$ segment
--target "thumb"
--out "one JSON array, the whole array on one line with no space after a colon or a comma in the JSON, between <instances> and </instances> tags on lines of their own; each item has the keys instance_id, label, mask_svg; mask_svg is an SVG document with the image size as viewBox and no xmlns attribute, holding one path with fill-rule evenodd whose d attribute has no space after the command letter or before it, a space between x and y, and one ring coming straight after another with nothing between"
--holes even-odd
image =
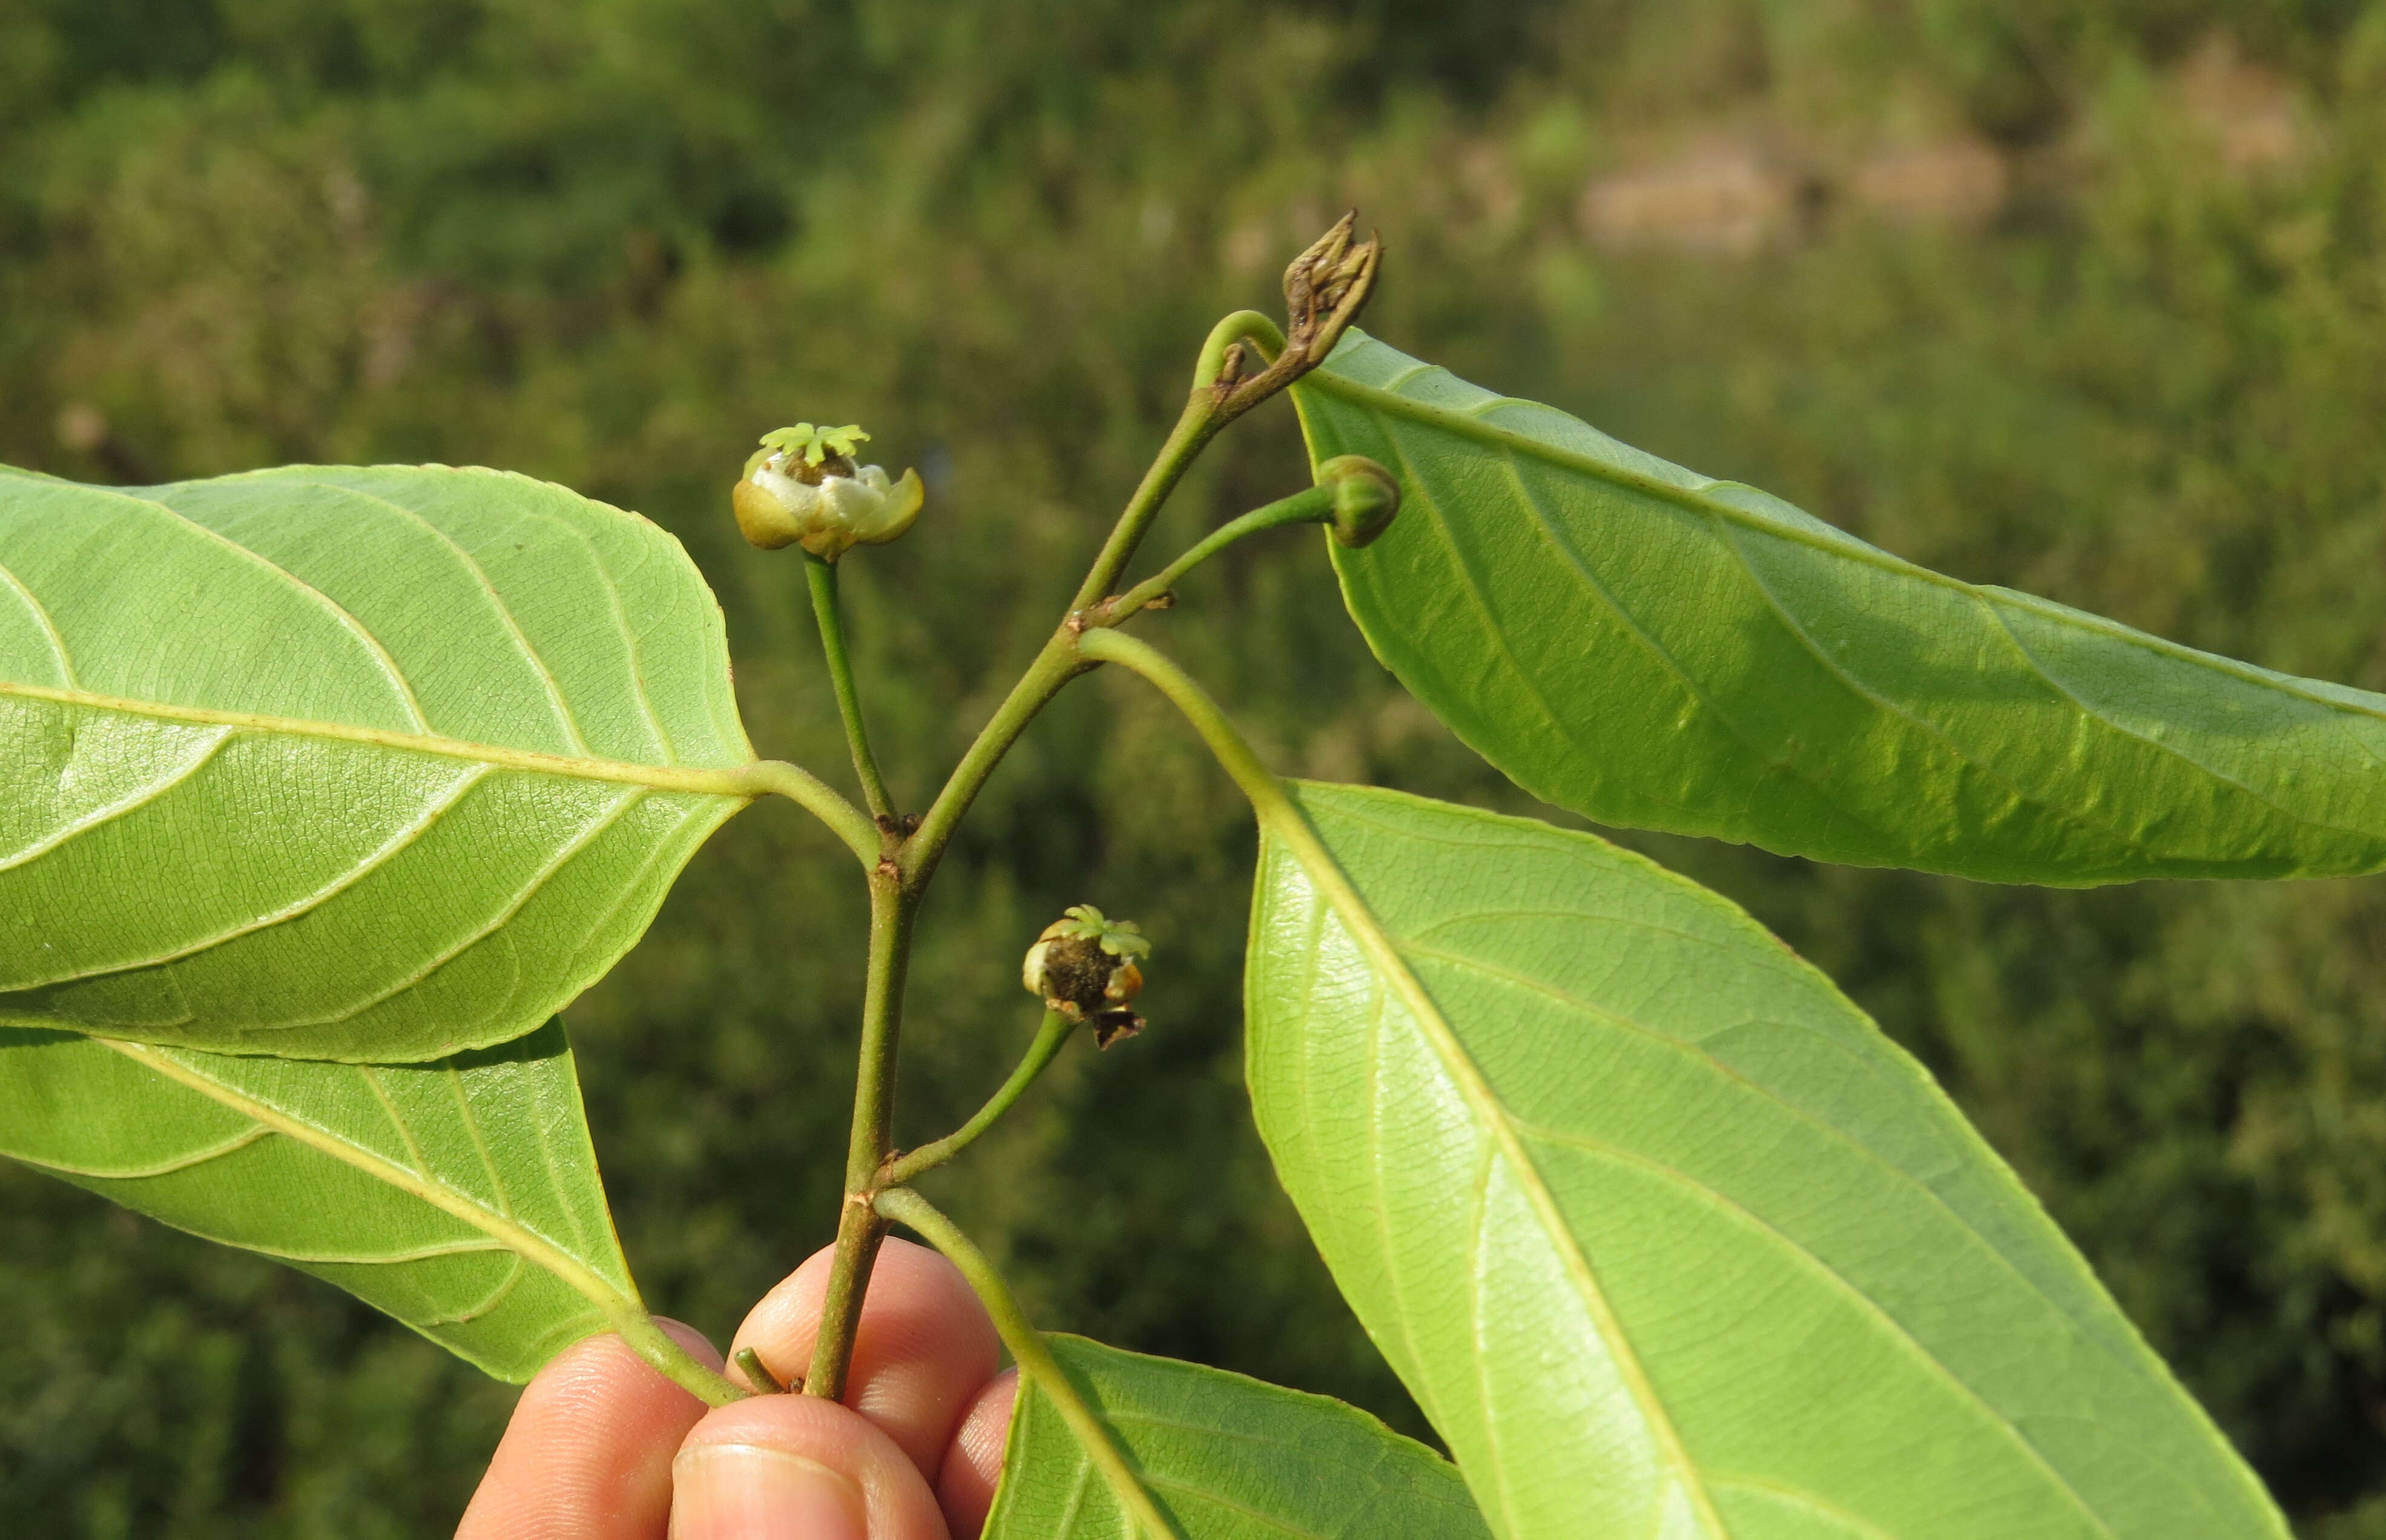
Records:
<instances>
[{"instance_id":1,"label":"thumb","mask_svg":"<svg viewBox=\"0 0 2386 1540\"><path fill-rule=\"evenodd\" d=\"M797 1395L767 1395L750 1398L707 1413L684 1440L672 1466L672 1540L948 1540L948 1531L934 1496L914 1463L886 1434L856 1412L823 1398Z\"/></svg>"}]
</instances>

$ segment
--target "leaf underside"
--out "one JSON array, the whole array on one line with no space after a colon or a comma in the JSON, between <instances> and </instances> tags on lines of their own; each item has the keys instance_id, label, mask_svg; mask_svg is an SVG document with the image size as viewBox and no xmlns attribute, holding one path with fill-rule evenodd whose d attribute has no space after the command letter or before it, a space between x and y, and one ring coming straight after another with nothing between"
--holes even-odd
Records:
<instances>
[{"instance_id":1,"label":"leaf underside","mask_svg":"<svg viewBox=\"0 0 2386 1540\"><path fill-rule=\"evenodd\" d=\"M1493 394L1354 331L1294 393L1314 458L1361 453L1396 471L1404 490L1401 518L1364 550L1330 545L1349 607L1380 659L1464 740L1534 795L1604 822L1709 835L1841 863L1902 866L1997 881L2085 884L2154 877L2277 877L2365 873L2386 868L2386 697L2202 654L2028 595L1951 580L1890 556L1763 492L1702 477L1620 444L1556 408Z\"/></svg>"},{"instance_id":2,"label":"leaf underside","mask_svg":"<svg viewBox=\"0 0 2386 1540\"><path fill-rule=\"evenodd\" d=\"M1279 1171L1347 1298L1448 1442L1494 1530L1510 1540L1644 1536L2185 1539L2285 1535L2259 1484L2126 1321L2066 1239L1926 1074L1818 974L1725 900L1594 837L1373 789L1305 785L1300 804L1368 910L1356 922L1336 910L1282 836L1264 840L1247 976L1248 1070L1259 1123Z\"/></svg>"},{"instance_id":3,"label":"leaf underside","mask_svg":"<svg viewBox=\"0 0 2386 1540\"><path fill-rule=\"evenodd\" d=\"M0 470L0 1021L205 1049L364 1061L424 1060L532 1032L629 948L696 845L745 800L721 783L753 757L735 708L719 607L674 539L647 520L527 478L476 469L297 467L148 489L108 490Z\"/></svg>"},{"instance_id":4,"label":"leaf underside","mask_svg":"<svg viewBox=\"0 0 2386 1540\"><path fill-rule=\"evenodd\" d=\"M1104 1420L1149 1491L1187 1540L1283 1540L1286 1536L1380 1540L1485 1540L1486 1531L1463 1482L1446 1460L1346 1404L1199 1365L1124 1352L1076 1337L1053 1334L1049 1345L1082 1396ZM985 1540L1141 1540L1049 1399L1026 1381L1022 1386Z\"/></svg>"},{"instance_id":5,"label":"leaf underside","mask_svg":"<svg viewBox=\"0 0 2386 1540\"><path fill-rule=\"evenodd\" d=\"M521 1383L565 1345L609 1326L608 1310L640 1309L607 1209L561 1021L526 1037L439 1063L378 1066L213 1055L34 1030L0 1028L0 1152L190 1233L273 1257L346 1289L498 1378Z\"/></svg>"}]
</instances>

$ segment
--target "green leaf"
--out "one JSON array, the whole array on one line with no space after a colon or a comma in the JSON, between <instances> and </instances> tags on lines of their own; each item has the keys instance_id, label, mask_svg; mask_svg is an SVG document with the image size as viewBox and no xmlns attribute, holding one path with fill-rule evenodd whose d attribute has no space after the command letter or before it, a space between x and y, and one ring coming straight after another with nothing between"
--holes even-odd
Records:
<instances>
[{"instance_id":1,"label":"green leaf","mask_svg":"<svg viewBox=\"0 0 2386 1540\"><path fill-rule=\"evenodd\" d=\"M2083 884L2153 877L2269 877L2362 873L2386 867L2386 697L2229 661L2031 595L1953 581L1890 556L1763 492L1702 477L1622 444L1552 407L1494 395L1355 332L1295 392L1314 458L1354 453L1375 457L1401 478L1404 509L1389 532L1365 549L1330 548L1350 608L1380 659L1470 745L1536 796L1605 822L1710 835L1837 862L1912 867L1989 880Z\"/></svg>"},{"instance_id":2,"label":"green leaf","mask_svg":"<svg viewBox=\"0 0 2386 1540\"><path fill-rule=\"evenodd\" d=\"M648 521L523 477L478 469L299 467L143 490L107 490L0 471L0 1021L207 1049L372 1062L430 1058L527 1033L599 976L636 940L695 846L752 793L736 772L754 759L735 709L719 608L675 540Z\"/></svg>"},{"instance_id":3,"label":"green leaf","mask_svg":"<svg viewBox=\"0 0 2386 1540\"><path fill-rule=\"evenodd\" d=\"M1308 823L1266 822L1247 977L1248 1069L1259 1122L1280 1173L1348 1299L1449 1444L1494 1530L1512 1540L1607 1535L2202 1540L2287 1534L2258 1484L2128 1323L2071 1246L1928 1076L1821 976L1727 901L1597 838L1387 792L1312 784L1296 789Z\"/></svg>"},{"instance_id":4,"label":"green leaf","mask_svg":"<svg viewBox=\"0 0 2386 1540\"><path fill-rule=\"evenodd\" d=\"M1049 1335L1047 1342L1070 1380L1111 1430L1149 1491L1187 1540L1283 1540L1286 1535L1378 1540L1484 1540L1484 1524L1456 1471L1436 1454L1341 1402L1189 1363L1128 1353L1074 1336ZM1023 1377L998 1487L985 1540L1137 1540L1119 1507L1049 1397Z\"/></svg>"},{"instance_id":5,"label":"green leaf","mask_svg":"<svg viewBox=\"0 0 2386 1540\"><path fill-rule=\"evenodd\" d=\"M42 1031L0 1028L0 1152L197 1235L272 1256L343 1287L501 1379L523 1382L560 1348L584 1336L644 1317L606 1207L561 1020L524 1038L433 1064L382 1066L220 1056Z\"/></svg>"}]
</instances>

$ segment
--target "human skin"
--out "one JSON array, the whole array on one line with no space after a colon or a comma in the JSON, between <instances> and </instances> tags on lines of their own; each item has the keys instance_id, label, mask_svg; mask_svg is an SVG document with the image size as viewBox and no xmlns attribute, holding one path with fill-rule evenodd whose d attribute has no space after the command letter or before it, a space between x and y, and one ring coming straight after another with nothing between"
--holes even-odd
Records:
<instances>
[{"instance_id":1,"label":"human skin","mask_svg":"<svg viewBox=\"0 0 2386 1540\"><path fill-rule=\"evenodd\" d=\"M930 1249L889 1238L871 1277L843 1403L796 1395L760 1396L712 1410L641 1362L616 1336L591 1337L557 1357L528 1385L457 1534L463 1540L976 1540L992 1497L1015 1392L1015 1372L999 1372L998 1340L986 1313L953 1266ZM763 1297L738 1329L730 1352L751 1346L774 1375L798 1374L810 1359L832 1254L823 1248ZM666 1321L674 1337L716 1367L722 1358L691 1328Z\"/></svg>"}]
</instances>

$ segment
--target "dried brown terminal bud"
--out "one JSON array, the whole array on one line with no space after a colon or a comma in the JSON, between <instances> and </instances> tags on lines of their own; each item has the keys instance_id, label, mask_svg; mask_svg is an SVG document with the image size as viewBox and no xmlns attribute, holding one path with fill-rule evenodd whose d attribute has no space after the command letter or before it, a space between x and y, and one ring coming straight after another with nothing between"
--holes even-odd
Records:
<instances>
[{"instance_id":1,"label":"dried brown terminal bud","mask_svg":"<svg viewBox=\"0 0 2386 1540\"><path fill-rule=\"evenodd\" d=\"M1325 360L1366 303L1382 264L1383 245L1374 232L1365 242L1352 243L1357 211L1352 210L1287 267L1283 283L1287 303L1286 346L1262 371L1245 374L1249 352L1242 341L1227 345L1216 379L1204 387L1213 398L1212 431L1280 391Z\"/></svg>"},{"instance_id":2,"label":"dried brown terminal bud","mask_svg":"<svg viewBox=\"0 0 2386 1540\"><path fill-rule=\"evenodd\" d=\"M1356 216L1354 208L1289 266L1286 273L1287 357L1299 354L1304 360L1302 372L1325 359L1370 294L1384 253L1379 234L1372 232L1367 242L1352 244Z\"/></svg>"}]
</instances>

